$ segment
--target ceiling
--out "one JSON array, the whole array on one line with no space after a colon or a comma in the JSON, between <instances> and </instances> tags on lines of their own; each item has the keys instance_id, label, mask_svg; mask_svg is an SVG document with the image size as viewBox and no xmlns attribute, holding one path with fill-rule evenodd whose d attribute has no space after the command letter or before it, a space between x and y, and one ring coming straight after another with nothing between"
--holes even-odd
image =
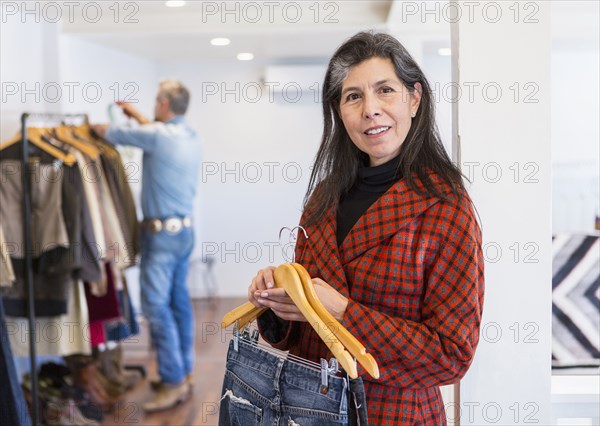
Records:
<instances>
[{"instance_id":1,"label":"ceiling","mask_svg":"<svg viewBox=\"0 0 600 426\"><path fill-rule=\"evenodd\" d=\"M276 62L313 61L330 57L331 53L347 38L359 31L369 29L386 31L390 29L390 21L401 12L398 1L385 0L363 1L358 0L328 1L312 1L188 1L185 6L177 8L166 7L164 1L120 2L119 16L115 16L114 2L102 2L102 18L95 22L90 22L96 15L95 10L90 10L87 17L75 15L74 21L63 23L63 33L107 46L139 56L156 60L198 59L207 60L221 60L234 59L239 52L252 52L256 58ZM403 28L415 34L434 36L440 32L449 34L449 26L434 24ZM231 45L217 47L210 45L210 40L215 37L226 37L231 39Z\"/></svg>"},{"instance_id":2,"label":"ceiling","mask_svg":"<svg viewBox=\"0 0 600 426\"><path fill-rule=\"evenodd\" d=\"M239 52L252 52L256 59L273 63L324 62L345 39L359 31L371 29L391 32L409 45L420 44L425 51L428 46L450 46L450 23L444 19L422 18L425 10L435 10L435 3L400 0L352 0L330 1L303 0L293 1L187 1L185 6L177 8L166 7L165 1L120 1L117 16L114 2L94 2L103 8L100 16L93 10L74 15L72 22L63 22L63 33L152 60L234 60ZM568 1L551 2L552 42L571 45L598 44L598 1ZM209 41L215 37L228 37L232 43L227 46L212 46ZM440 0L438 6L442 11L449 0ZM417 14L408 13L416 7L420 9Z\"/></svg>"}]
</instances>

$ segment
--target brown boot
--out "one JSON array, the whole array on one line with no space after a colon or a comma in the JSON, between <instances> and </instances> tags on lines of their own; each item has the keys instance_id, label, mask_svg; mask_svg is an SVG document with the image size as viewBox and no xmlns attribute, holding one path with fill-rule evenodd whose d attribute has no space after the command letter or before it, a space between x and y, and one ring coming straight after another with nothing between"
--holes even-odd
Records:
<instances>
[{"instance_id":1,"label":"brown boot","mask_svg":"<svg viewBox=\"0 0 600 426\"><path fill-rule=\"evenodd\" d=\"M119 344L115 349L107 350L109 362L108 372L111 372L106 376L112 380L120 383L128 390L134 387L141 380L141 376L137 372L127 371L124 367L122 348Z\"/></svg>"},{"instance_id":2,"label":"brown boot","mask_svg":"<svg viewBox=\"0 0 600 426\"><path fill-rule=\"evenodd\" d=\"M192 393L195 382L194 383L193 373L189 373L191 374L186 375L185 380L188 385L189 385L190 389L190 393ZM151 388L156 391L163 385L163 382L159 380L154 380L150 382Z\"/></svg>"},{"instance_id":3,"label":"brown boot","mask_svg":"<svg viewBox=\"0 0 600 426\"><path fill-rule=\"evenodd\" d=\"M69 366L73 379L75 385L83 389L89 396L92 403L103 411L111 411L119 400L109 395L101 384L97 381L97 371L95 363L89 357L77 355L69 356L64 358Z\"/></svg>"},{"instance_id":4,"label":"brown boot","mask_svg":"<svg viewBox=\"0 0 600 426\"><path fill-rule=\"evenodd\" d=\"M178 404L188 399L190 395L190 388L187 382L185 381L178 385L161 384L155 393L153 398L149 401L143 404L143 407L146 412L153 412L165 410L175 407Z\"/></svg>"},{"instance_id":5,"label":"brown boot","mask_svg":"<svg viewBox=\"0 0 600 426\"><path fill-rule=\"evenodd\" d=\"M96 379L102 386L110 396L117 398L123 395L126 391L124 385L116 383L108 379L100 370L96 369Z\"/></svg>"},{"instance_id":6,"label":"brown boot","mask_svg":"<svg viewBox=\"0 0 600 426\"><path fill-rule=\"evenodd\" d=\"M117 372L114 368L111 357L111 352L107 349L102 351L95 351L94 355L97 371L97 379L102 385L104 387L108 394L114 397L118 397L122 395L126 392L126 387L122 380L118 376Z\"/></svg>"}]
</instances>

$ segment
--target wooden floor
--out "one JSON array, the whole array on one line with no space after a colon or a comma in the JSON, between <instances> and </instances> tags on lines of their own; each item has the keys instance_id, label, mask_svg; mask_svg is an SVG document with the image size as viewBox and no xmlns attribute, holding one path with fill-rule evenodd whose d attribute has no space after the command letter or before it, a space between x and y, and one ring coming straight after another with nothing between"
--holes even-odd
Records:
<instances>
[{"instance_id":1,"label":"wooden floor","mask_svg":"<svg viewBox=\"0 0 600 426\"><path fill-rule=\"evenodd\" d=\"M241 298L220 298L212 304L205 300L194 301L196 332L196 363L194 373L195 385L192 397L187 401L170 410L147 415L143 411L141 404L152 396L149 381L157 378L157 371L154 353L151 349L148 334L147 323L141 323L142 331L139 335L129 339L124 345L126 363L142 365L147 369L148 374L147 378L126 394L114 412L106 413L103 425L137 425L150 426L157 425L166 426L217 425L220 396L225 366L225 359L228 345L232 335L232 329L221 330L220 322L224 314L248 300Z\"/></svg>"}]
</instances>

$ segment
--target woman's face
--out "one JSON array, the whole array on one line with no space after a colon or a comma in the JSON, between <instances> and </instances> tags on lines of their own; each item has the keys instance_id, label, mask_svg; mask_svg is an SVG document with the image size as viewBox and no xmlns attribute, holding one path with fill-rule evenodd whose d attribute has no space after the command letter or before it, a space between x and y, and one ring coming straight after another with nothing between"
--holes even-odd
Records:
<instances>
[{"instance_id":1,"label":"woman's face","mask_svg":"<svg viewBox=\"0 0 600 426\"><path fill-rule=\"evenodd\" d=\"M390 59L377 57L373 57L358 64L351 68L343 84L339 110L342 121L350 138L357 148L368 155L370 159L370 166L375 166L385 163L399 154L401 145L404 141L410 129L413 113L416 114L421 96L421 85L416 83L414 92L410 93L396 75L394 67Z\"/></svg>"}]
</instances>

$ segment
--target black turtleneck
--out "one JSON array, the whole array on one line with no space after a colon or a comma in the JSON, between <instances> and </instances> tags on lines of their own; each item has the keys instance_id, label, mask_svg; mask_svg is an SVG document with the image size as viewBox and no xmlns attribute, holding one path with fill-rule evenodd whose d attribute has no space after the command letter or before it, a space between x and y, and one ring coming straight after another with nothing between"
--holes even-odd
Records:
<instances>
[{"instance_id":1,"label":"black turtleneck","mask_svg":"<svg viewBox=\"0 0 600 426\"><path fill-rule=\"evenodd\" d=\"M399 161L399 155L393 159L381 165L373 167L366 165L359 168L356 181L347 194L340 199L337 215L337 241L339 247L351 229L359 219L379 197L389 190L392 185L402 177L398 169Z\"/></svg>"}]
</instances>

